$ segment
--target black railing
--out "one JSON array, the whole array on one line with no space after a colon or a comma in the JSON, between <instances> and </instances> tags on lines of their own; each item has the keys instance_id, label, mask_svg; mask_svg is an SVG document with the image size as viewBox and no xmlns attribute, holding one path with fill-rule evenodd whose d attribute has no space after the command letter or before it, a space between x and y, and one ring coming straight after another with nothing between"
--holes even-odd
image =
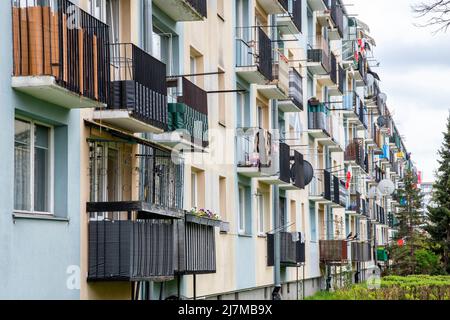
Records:
<instances>
[{"instance_id":1,"label":"black railing","mask_svg":"<svg viewBox=\"0 0 450 320\"><path fill-rule=\"evenodd\" d=\"M293 2L292 7L292 11L291 16L292 14L292 20L294 24L300 33L302 33L302 1L304 0L292 0Z\"/></svg>"},{"instance_id":2,"label":"black railing","mask_svg":"<svg viewBox=\"0 0 450 320\"><path fill-rule=\"evenodd\" d=\"M365 166L365 156L364 143L363 139L353 139L346 148L344 157L345 161L353 161L362 168L366 167Z\"/></svg>"},{"instance_id":3,"label":"black railing","mask_svg":"<svg viewBox=\"0 0 450 320\"><path fill-rule=\"evenodd\" d=\"M289 80L290 78L289 85L289 95L293 102L300 110L304 110L303 103L303 79L299 72L294 68L290 68Z\"/></svg>"},{"instance_id":4,"label":"black railing","mask_svg":"<svg viewBox=\"0 0 450 320\"><path fill-rule=\"evenodd\" d=\"M290 183L291 181L291 168L290 159L291 161L290 152L290 146L284 143L280 143L279 148L279 162L280 180L285 181L283 182Z\"/></svg>"},{"instance_id":5,"label":"black railing","mask_svg":"<svg viewBox=\"0 0 450 320\"><path fill-rule=\"evenodd\" d=\"M304 158L302 154L297 151L294 151L294 163L291 168L291 176L293 183L293 185L300 189L305 189L305 185L304 166Z\"/></svg>"},{"instance_id":6,"label":"black railing","mask_svg":"<svg viewBox=\"0 0 450 320\"><path fill-rule=\"evenodd\" d=\"M297 264L305 262L305 243L301 243L301 233L297 233L280 232L280 261L283 266L290 266L294 267L298 265ZM267 245L267 262L268 266L274 266L274 234L268 234ZM296 239L293 238L295 234Z\"/></svg>"},{"instance_id":7,"label":"black railing","mask_svg":"<svg viewBox=\"0 0 450 320\"><path fill-rule=\"evenodd\" d=\"M351 245L351 251L352 261L359 262L366 262L371 260L371 252L372 252L371 248L371 244L367 242L352 242Z\"/></svg>"},{"instance_id":8,"label":"black railing","mask_svg":"<svg viewBox=\"0 0 450 320\"><path fill-rule=\"evenodd\" d=\"M359 192L355 192L350 195L350 201L349 205L347 209L350 211L353 211L359 214L363 213L362 212L361 203L361 195Z\"/></svg>"},{"instance_id":9,"label":"black railing","mask_svg":"<svg viewBox=\"0 0 450 320\"><path fill-rule=\"evenodd\" d=\"M203 17L207 18L207 0L184 0L188 3Z\"/></svg>"},{"instance_id":10,"label":"black railing","mask_svg":"<svg viewBox=\"0 0 450 320\"><path fill-rule=\"evenodd\" d=\"M312 62L321 63L323 68L324 68L325 72L329 73L330 71L330 59L327 52L325 50L321 49L309 49L308 52L308 61Z\"/></svg>"},{"instance_id":11,"label":"black railing","mask_svg":"<svg viewBox=\"0 0 450 320\"><path fill-rule=\"evenodd\" d=\"M174 230L171 222L148 220L133 221L129 220L97 220L89 222L88 235L88 281L141 281L173 277L175 268L174 251Z\"/></svg>"},{"instance_id":12,"label":"black railing","mask_svg":"<svg viewBox=\"0 0 450 320\"><path fill-rule=\"evenodd\" d=\"M343 94L345 91L346 75L346 71L340 64L338 67L338 79L339 77L338 83L338 87L339 91Z\"/></svg>"},{"instance_id":13,"label":"black railing","mask_svg":"<svg viewBox=\"0 0 450 320\"><path fill-rule=\"evenodd\" d=\"M59 85L82 96L104 103L108 103L110 77L108 44L109 40L109 26L85 12L68 0L40 1L14 0L12 4L14 76L53 76Z\"/></svg>"},{"instance_id":14,"label":"black railing","mask_svg":"<svg viewBox=\"0 0 450 320\"><path fill-rule=\"evenodd\" d=\"M341 38L343 37L344 33L344 13L342 7L342 6L339 0L332 0L331 11L331 18L332 18Z\"/></svg>"},{"instance_id":15,"label":"black railing","mask_svg":"<svg viewBox=\"0 0 450 320\"><path fill-rule=\"evenodd\" d=\"M258 69L269 81L273 80L273 63L272 48L272 44L270 39L263 30L262 28L258 28L258 58L257 56L258 64L257 62Z\"/></svg>"},{"instance_id":16,"label":"black railing","mask_svg":"<svg viewBox=\"0 0 450 320\"><path fill-rule=\"evenodd\" d=\"M179 222L177 226L178 244L178 266L177 273L182 274L197 274L216 273L216 254L215 231L215 226L220 225L220 222L191 215L186 215L185 220Z\"/></svg>"},{"instance_id":17,"label":"black railing","mask_svg":"<svg viewBox=\"0 0 450 320\"><path fill-rule=\"evenodd\" d=\"M168 120L167 92L166 71L166 65L133 44L127 43L121 43L117 44L110 44L111 60L111 97L109 103L109 108L114 109L126 109L132 112L133 117L163 130L167 130Z\"/></svg>"},{"instance_id":18,"label":"black railing","mask_svg":"<svg viewBox=\"0 0 450 320\"><path fill-rule=\"evenodd\" d=\"M331 80L334 84L338 84L337 77L338 77L337 72L338 72L337 67L337 62L336 57L333 52L332 54L331 52L331 57L330 62L331 60L330 72L330 76Z\"/></svg>"}]
</instances>

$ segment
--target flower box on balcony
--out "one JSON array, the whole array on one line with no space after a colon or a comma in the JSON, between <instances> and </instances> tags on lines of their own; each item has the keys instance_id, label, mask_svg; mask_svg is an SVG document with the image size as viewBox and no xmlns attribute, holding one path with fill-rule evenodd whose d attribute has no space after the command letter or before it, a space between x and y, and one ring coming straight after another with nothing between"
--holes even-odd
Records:
<instances>
[{"instance_id":1,"label":"flower box on balcony","mask_svg":"<svg viewBox=\"0 0 450 320\"><path fill-rule=\"evenodd\" d=\"M219 227L221 226L221 222L220 220L203 217L198 216L193 214L186 214L185 217L186 222L189 222L201 225L211 226L215 227Z\"/></svg>"}]
</instances>

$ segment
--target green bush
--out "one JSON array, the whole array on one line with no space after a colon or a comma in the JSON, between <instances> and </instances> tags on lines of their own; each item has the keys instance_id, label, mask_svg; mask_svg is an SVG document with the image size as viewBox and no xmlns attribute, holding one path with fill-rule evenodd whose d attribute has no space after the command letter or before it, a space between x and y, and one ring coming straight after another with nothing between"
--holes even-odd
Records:
<instances>
[{"instance_id":1,"label":"green bush","mask_svg":"<svg viewBox=\"0 0 450 320\"><path fill-rule=\"evenodd\" d=\"M366 284L359 284L347 289L337 290L333 292L319 292L307 300L450 300L450 276L439 276L415 275L406 277L396 276L389 276L382 278L380 289L369 289Z\"/></svg>"}]
</instances>

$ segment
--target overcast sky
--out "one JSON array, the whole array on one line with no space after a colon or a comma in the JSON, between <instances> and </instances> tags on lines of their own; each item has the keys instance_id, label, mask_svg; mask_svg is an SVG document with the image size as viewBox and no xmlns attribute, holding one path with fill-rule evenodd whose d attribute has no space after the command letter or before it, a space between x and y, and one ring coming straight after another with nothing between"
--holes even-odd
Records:
<instances>
[{"instance_id":1,"label":"overcast sky","mask_svg":"<svg viewBox=\"0 0 450 320\"><path fill-rule=\"evenodd\" d=\"M398 128L403 136L407 148L412 154L413 159L419 170L423 172L424 181L434 181L434 171L437 167L437 151L441 146L447 116L450 109L450 31L446 34L432 35L432 29L415 27L414 23L418 22L411 10L410 6L419 0L344 0L349 15L355 15L370 26L371 35L375 38L377 45L375 49L375 58L381 63L379 68L372 69L380 75L381 80L380 89L388 95L387 104L393 115Z\"/></svg>"}]
</instances>

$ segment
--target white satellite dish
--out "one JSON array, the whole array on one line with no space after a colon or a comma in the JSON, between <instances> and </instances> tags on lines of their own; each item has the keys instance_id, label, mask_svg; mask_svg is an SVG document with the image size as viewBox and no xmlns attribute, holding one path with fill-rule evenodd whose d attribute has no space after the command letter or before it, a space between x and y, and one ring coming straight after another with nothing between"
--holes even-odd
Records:
<instances>
[{"instance_id":1,"label":"white satellite dish","mask_svg":"<svg viewBox=\"0 0 450 320\"><path fill-rule=\"evenodd\" d=\"M391 180L387 179L383 179L378 185L378 189L382 194L386 196L391 195L394 193L395 189L396 189L394 184Z\"/></svg>"},{"instance_id":2,"label":"white satellite dish","mask_svg":"<svg viewBox=\"0 0 450 320\"><path fill-rule=\"evenodd\" d=\"M367 79L367 87L369 87L373 85L375 81L375 79L373 75L371 74L367 74L366 81Z\"/></svg>"}]
</instances>

